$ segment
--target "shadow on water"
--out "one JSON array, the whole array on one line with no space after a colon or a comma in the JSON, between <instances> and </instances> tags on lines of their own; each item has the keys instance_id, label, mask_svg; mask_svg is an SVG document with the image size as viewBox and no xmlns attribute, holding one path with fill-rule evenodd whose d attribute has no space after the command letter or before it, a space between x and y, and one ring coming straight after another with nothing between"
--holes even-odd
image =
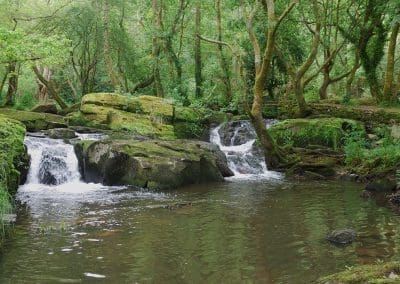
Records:
<instances>
[{"instance_id":1,"label":"shadow on water","mask_svg":"<svg viewBox=\"0 0 400 284\"><path fill-rule=\"evenodd\" d=\"M395 258L398 253L400 234L400 219L390 209L377 206L374 201L359 198L360 185L340 182L328 182L292 183L284 181L249 180L234 180L222 183L192 186L165 193L153 193L141 190L114 188L109 189L99 188L86 193L54 191L50 192L45 189L19 193L19 198L26 206L21 206L13 236L7 243L0 262L0 279L2 283L41 282L96 282L103 281L109 283L154 282L211 282L234 282L256 281L266 283L309 283L321 276L344 269L348 266ZM325 238L328 231L346 227L355 228L359 236L351 246L337 247L328 243Z\"/></svg>"}]
</instances>

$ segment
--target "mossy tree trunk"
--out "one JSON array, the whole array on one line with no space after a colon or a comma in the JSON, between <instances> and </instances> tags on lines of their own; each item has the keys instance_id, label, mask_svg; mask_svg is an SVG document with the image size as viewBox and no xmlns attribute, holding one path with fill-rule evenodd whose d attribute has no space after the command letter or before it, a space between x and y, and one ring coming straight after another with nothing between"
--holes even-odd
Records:
<instances>
[{"instance_id":1,"label":"mossy tree trunk","mask_svg":"<svg viewBox=\"0 0 400 284\"><path fill-rule=\"evenodd\" d=\"M227 101L230 101L232 97L232 92L230 75L229 64L224 54L223 49L223 45L218 43L218 47L220 64L223 74L222 73L223 79L223 83L225 87L225 94ZM215 4L216 8L217 32L218 30L218 41L222 42L222 35L221 4L221 0L216 0Z\"/></svg>"},{"instance_id":2,"label":"mossy tree trunk","mask_svg":"<svg viewBox=\"0 0 400 284\"><path fill-rule=\"evenodd\" d=\"M103 23L104 27L103 36L103 53L109 78L114 88L118 90L121 86L117 72L115 71L111 52L110 31L110 7L109 0L103 0Z\"/></svg>"},{"instance_id":3,"label":"mossy tree trunk","mask_svg":"<svg viewBox=\"0 0 400 284\"><path fill-rule=\"evenodd\" d=\"M38 79L42 84L46 86L48 93L58 104L62 109L66 109L68 106L59 94L59 90L58 89L52 80L46 80L46 78L44 78L42 73L40 71L37 66L33 66L32 69L36 75Z\"/></svg>"},{"instance_id":4,"label":"mossy tree trunk","mask_svg":"<svg viewBox=\"0 0 400 284\"><path fill-rule=\"evenodd\" d=\"M201 32L201 1L197 0L196 4L195 13L195 37L194 41L195 45L194 47L195 59L195 80L196 86L195 91L197 99L198 98L202 97L202 80L203 82L202 73L202 69L201 48L201 42L200 38Z\"/></svg>"},{"instance_id":5,"label":"mossy tree trunk","mask_svg":"<svg viewBox=\"0 0 400 284\"><path fill-rule=\"evenodd\" d=\"M395 61L395 55L397 38L399 31L400 27L400 23L398 22L393 25L391 32L391 35L389 41L388 49L387 54L387 61L385 78L384 85L383 96L383 100L388 102L392 102L396 101L397 97L397 93L393 87L394 69Z\"/></svg>"},{"instance_id":6,"label":"mossy tree trunk","mask_svg":"<svg viewBox=\"0 0 400 284\"><path fill-rule=\"evenodd\" d=\"M7 72L9 77L8 80L8 88L5 101L5 106L12 106L14 103L15 96L17 92L18 88L19 69L17 65L17 62L11 62L8 67L8 72Z\"/></svg>"},{"instance_id":7,"label":"mossy tree trunk","mask_svg":"<svg viewBox=\"0 0 400 284\"><path fill-rule=\"evenodd\" d=\"M262 55L261 52L260 46L253 27L253 19L258 8L256 5L248 15L245 11L246 25L249 37L253 47L255 68L255 81L253 89L254 95L252 106L249 115L256 132L264 151L267 167L272 168L279 168L285 161L283 156L279 147L269 133L266 127L262 114L264 87L266 81L269 74L274 51L277 32L280 24L286 16L287 16L297 3L297 1L292 1L278 18L276 17L275 10L275 0L267 0L263 6L266 11L269 25L266 32L267 36L267 44Z\"/></svg>"},{"instance_id":8,"label":"mossy tree trunk","mask_svg":"<svg viewBox=\"0 0 400 284\"><path fill-rule=\"evenodd\" d=\"M152 0L153 18L154 31L153 40L152 52L153 62L153 70L154 86L155 92L158 97L164 97L164 91L161 79L160 70L160 61L161 45L161 41L160 37L162 32L162 0Z\"/></svg>"}]
</instances>

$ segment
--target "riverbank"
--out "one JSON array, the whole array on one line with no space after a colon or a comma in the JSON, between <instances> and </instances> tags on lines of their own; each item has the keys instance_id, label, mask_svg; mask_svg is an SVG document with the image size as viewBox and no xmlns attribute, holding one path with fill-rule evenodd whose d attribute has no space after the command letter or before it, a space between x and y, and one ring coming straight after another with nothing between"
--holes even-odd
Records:
<instances>
[{"instance_id":1,"label":"riverbank","mask_svg":"<svg viewBox=\"0 0 400 284\"><path fill-rule=\"evenodd\" d=\"M23 143L25 132L25 128L23 124L15 120L0 116L0 247L6 230L4 227L8 224L13 213L13 208L12 204L14 196L20 183L23 183L26 177L29 165L29 157L27 156L26 149Z\"/></svg>"}]
</instances>

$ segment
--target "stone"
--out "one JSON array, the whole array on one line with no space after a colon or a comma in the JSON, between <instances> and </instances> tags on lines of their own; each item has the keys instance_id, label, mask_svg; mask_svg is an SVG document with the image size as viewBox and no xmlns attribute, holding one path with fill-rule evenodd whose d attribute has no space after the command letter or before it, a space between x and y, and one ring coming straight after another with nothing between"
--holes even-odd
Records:
<instances>
[{"instance_id":1,"label":"stone","mask_svg":"<svg viewBox=\"0 0 400 284\"><path fill-rule=\"evenodd\" d=\"M102 183L106 185L131 185L153 189L167 190L185 185L206 182L223 181L224 177L234 175L229 169L225 156L216 146L205 142L184 140L167 141L155 140L136 141L132 140L103 140L101 141L82 141L76 144L75 148L84 180L88 182Z\"/></svg>"},{"instance_id":2,"label":"stone","mask_svg":"<svg viewBox=\"0 0 400 284\"><path fill-rule=\"evenodd\" d=\"M40 103L34 106L31 110L32 112L45 113L58 114L58 112L57 105L53 102L48 102L44 103Z\"/></svg>"},{"instance_id":3,"label":"stone","mask_svg":"<svg viewBox=\"0 0 400 284\"><path fill-rule=\"evenodd\" d=\"M56 139L67 139L65 140L76 138L77 136L74 130L67 128L57 128L53 129L47 130L47 134L49 138Z\"/></svg>"},{"instance_id":4,"label":"stone","mask_svg":"<svg viewBox=\"0 0 400 284\"><path fill-rule=\"evenodd\" d=\"M391 136L395 139L400 139L400 125L396 124L394 124L393 126L392 124L391 131Z\"/></svg>"},{"instance_id":5,"label":"stone","mask_svg":"<svg viewBox=\"0 0 400 284\"><path fill-rule=\"evenodd\" d=\"M41 158L39 174L39 180L41 184L52 185L57 185L63 183L68 179L66 174L68 169L65 161L59 157L56 156L51 153L44 153Z\"/></svg>"},{"instance_id":6,"label":"stone","mask_svg":"<svg viewBox=\"0 0 400 284\"><path fill-rule=\"evenodd\" d=\"M372 181L367 184L365 190L375 192L388 192L395 191L397 187L397 183L396 180L392 179L384 178L380 178L382 179L376 179Z\"/></svg>"},{"instance_id":7,"label":"stone","mask_svg":"<svg viewBox=\"0 0 400 284\"><path fill-rule=\"evenodd\" d=\"M53 128L64 128L68 127L68 123L64 117L58 115L46 113L41 113L25 111L13 110L15 109L0 108L0 115L22 122L25 126L27 131L32 132L37 132L41 130L45 130Z\"/></svg>"},{"instance_id":8,"label":"stone","mask_svg":"<svg viewBox=\"0 0 400 284\"><path fill-rule=\"evenodd\" d=\"M344 229L340 230L335 230L328 234L327 239L328 240L333 243L335 244L344 245L352 243L355 239L356 237L356 233L354 230L350 229Z\"/></svg>"}]
</instances>

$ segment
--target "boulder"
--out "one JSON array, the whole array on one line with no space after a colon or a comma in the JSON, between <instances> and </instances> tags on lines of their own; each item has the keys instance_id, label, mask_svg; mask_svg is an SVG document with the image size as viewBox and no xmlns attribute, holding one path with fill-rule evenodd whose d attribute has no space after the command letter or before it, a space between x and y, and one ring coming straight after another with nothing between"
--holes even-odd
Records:
<instances>
[{"instance_id":1,"label":"boulder","mask_svg":"<svg viewBox=\"0 0 400 284\"><path fill-rule=\"evenodd\" d=\"M39 174L39 180L41 184L52 185L56 185L64 183L67 179L68 168L66 162L61 158L50 153L44 153L41 158Z\"/></svg>"},{"instance_id":2,"label":"boulder","mask_svg":"<svg viewBox=\"0 0 400 284\"><path fill-rule=\"evenodd\" d=\"M257 136L254 130L249 121L233 121L227 123L220 128L218 132L221 138L221 143L226 146L234 146L243 144L249 141L249 140L256 139Z\"/></svg>"},{"instance_id":3,"label":"boulder","mask_svg":"<svg viewBox=\"0 0 400 284\"><path fill-rule=\"evenodd\" d=\"M68 118L70 125L92 127L100 129L108 129L118 131L127 131L139 135L148 136L154 138L164 138L168 139L181 138L190 138L203 139L208 136L207 129L209 113L199 108L193 108L173 105L169 100L153 96L126 96L110 93L94 93L88 94L83 97L79 112L73 112L68 114Z\"/></svg>"},{"instance_id":4,"label":"boulder","mask_svg":"<svg viewBox=\"0 0 400 284\"><path fill-rule=\"evenodd\" d=\"M131 185L162 190L176 188L185 185L206 182L222 181L224 176L232 176L233 174L228 168L225 156L216 146L205 142L182 140L169 141L153 140L142 141L128 140L104 140L100 141L82 141L76 144L75 148L84 180L88 182L95 182L107 185Z\"/></svg>"},{"instance_id":5,"label":"boulder","mask_svg":"<svg viewBox=\"0 0 400 284\"><path fill-rule=\"evenodd\" d=\"M400 126L399 124L395 124L391 126L390 130L391 132L391 136L395 139L399 139L400 141Z\"/></svg>"},{"instance_id":6,"label":"boulder","mask_svg":"<svg viewBox=\"0 0 400 284\"><path fill-rule=\"evenodd\" d=\"M72 139L77 137L77 136L74 130L67 128L56 128L54 129L50 129L46 131L47 134L49 138L56 139Z\"/></svg>"},{"instance_id":7,"label":"boulder","mask_svg":"<svg viewBox=\"0 0 400 284\"><path fill-rule=\"evenodd\" d=\"M0 114L9 118L22 122L25 126L27 131L32 132L36 132L41 130L45 130L53 128L64 128L68 127L68 124L64 117L58 115L46 113L41 113L25 111L13 110L15 109L0 108Z\"/></svg>"},{"instance_id":8,"label":"boulder","mask_svg":"<svg viewBox=\"0 0 400 284\"><path fill-rule=\"evenodd\" d=\"M396 180L392 179L384 178L380 178L382 179L376 179L372 181L367 184L365 190L375 192L388 192L395 191L397 188L397 184Z\"/></svg>"},{"instance_id":9,"label":"boulder","mask_svg":"<svg viewBox=\"0 0 400 284\"><path fill-rule=\"evenodd\" d=\"M352 243L355 239L356 237L356 233L354 230L350 229L344 229L340 230L335 230L328 234L327 239L328 240L333 243L336 244L343 245Z\"/></svg>"},{"instance_id":10,"label":"boulder","mask_svg":"<svg viewBox=\"0 0 400 284\"><path fill-rule=\"evenodd\" d=\"M58 112L57 105L53 102L49 102L45 103L41 103L34 106L31 110L32 112L45 113L57 114Z\"/></svg>"}]
</instances>

